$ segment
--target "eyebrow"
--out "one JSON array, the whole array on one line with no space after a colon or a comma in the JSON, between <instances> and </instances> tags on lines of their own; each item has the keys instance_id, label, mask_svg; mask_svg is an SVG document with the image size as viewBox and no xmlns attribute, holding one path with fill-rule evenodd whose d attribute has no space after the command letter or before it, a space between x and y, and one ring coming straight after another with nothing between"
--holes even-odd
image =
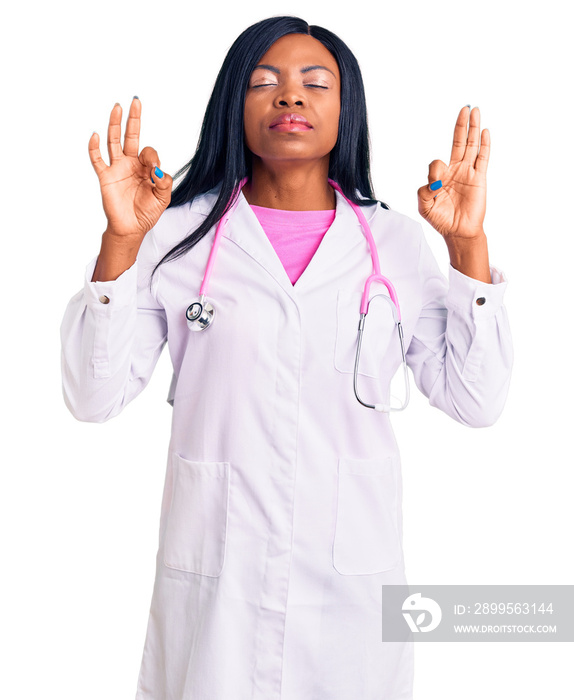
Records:
<instances>
[{"instance_id":1,"label":"eyebrow","mask_svg":"<svg viewBox=\"0 0 574 700\"><path fill-rule=\"evenodd\" d=\"M319 65L313 65L302 68L300 72L305 73L309 72L313 70L325 70L329 72L336 77L333 71L327 67ZM265 64L259 64L253 69L255 70L259 68L262 69L266 69L278 75L282 72L276 67L271 65Z\"/></svg>"}]
</instances>

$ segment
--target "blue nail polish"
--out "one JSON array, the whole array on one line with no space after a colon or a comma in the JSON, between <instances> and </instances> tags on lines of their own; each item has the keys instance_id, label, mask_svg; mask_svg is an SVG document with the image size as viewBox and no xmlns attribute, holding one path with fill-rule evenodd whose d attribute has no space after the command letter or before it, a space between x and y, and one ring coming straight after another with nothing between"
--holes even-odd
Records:
<instances>
[{"instance_id":1,"label":"blue nail polish","mask_svg":"<svg viewBox=\"0 0 574 700\"><path fill-rule=\"evenodd\" d=\"M162 179L164 174L156 165L154 173L157 177L161 179L161 177Z\"/></svg>"},{"instance_id":2,"label":"blue nail polish","mask_svg":"<svg viewBox=\"0 0 574 700\"><path fill-rule=\"evenodd\" d=\"M441 188L442 186L442 181L440 180L438 180L430 184L430 189L433 191L435 191Z\"/></svg>"}]
</instances>

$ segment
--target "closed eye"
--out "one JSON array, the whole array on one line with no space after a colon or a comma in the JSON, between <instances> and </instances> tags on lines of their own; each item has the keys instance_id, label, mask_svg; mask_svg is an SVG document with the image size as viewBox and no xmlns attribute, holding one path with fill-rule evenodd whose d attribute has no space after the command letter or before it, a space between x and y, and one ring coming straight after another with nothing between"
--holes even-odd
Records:
<instances>
[{"instance_id":1,"label":"closed eye","mask_svg":"<svg viewBox=\"0 0 574 700\"><path fill-rule=\"evenodd\" d=\"M324 89L329 89L328 86L313 84L305 84L304 87L308 87ZM278 85L273 83L270 83L266 84L262 84L251 86L252 89L271 86L275 86Z\"/></svg>"}]
</instances>

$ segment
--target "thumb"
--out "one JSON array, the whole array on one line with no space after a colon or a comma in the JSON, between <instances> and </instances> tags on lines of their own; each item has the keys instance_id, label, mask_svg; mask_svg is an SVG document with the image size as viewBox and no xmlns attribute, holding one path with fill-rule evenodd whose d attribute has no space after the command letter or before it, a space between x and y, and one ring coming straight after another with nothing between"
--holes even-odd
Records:
<instances>
[{"instance_id":1,"label":"thumb","mask_svg":"<svg viewBox=\"0 0 574 700\"><path fill-rule=\"evenodd\" d=\"M447 169L446 164L440 160L434 160L429 165L428 184L418 189L418 198L419 212L423 217L432 208L435 197L439 194L444 182L443 182Z\"/></svg>"},{"instance_id":2,"label":"thumb","mask_svg":"<svg viewBox=\"0 0 574 700\"><path fill-rule=\"evenodd\" d=\"M151 169L150 177L153 184L154 184L153 193L164 208L167 207L171 199L171 193L173 182L171 176L164 172L154 163Z\"/></svg>"}]
</instances>

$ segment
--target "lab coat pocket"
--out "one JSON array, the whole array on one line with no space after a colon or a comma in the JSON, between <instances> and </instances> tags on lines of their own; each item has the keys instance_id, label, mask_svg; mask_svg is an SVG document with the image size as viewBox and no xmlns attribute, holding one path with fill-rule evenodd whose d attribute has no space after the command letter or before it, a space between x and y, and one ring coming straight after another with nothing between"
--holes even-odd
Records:
<instances>
[{"instance_id":1,"label":"lab coat pocket","mask_svg":"<svg viewBox=\"0 0 574 700\"><path fill-rule=\"evenodd\" d=\"M333 548L333 566L340 574L350 575L379 573L395 568L399 563L402 552L398 527L398 486L393 457L364 460L345 458L339 460L336 520Z\"/></svg>"},{"instance_id":2,"label":"lab coat pocket","mask_svg":"<svg viewBox=\"0 0 574 700\"><path fill-rule=\"evenodd\" d=\"M395 330L395 324L392 311L387 300L375 297L371 293L371 300L365 320L365 325L363 333L358 374L375 378L379 378L385 354L388 349ZM336 335L334 359L334 366L340 373L354 373L358 334L358 327L360 316L360 306L362 293L338 289L337 306Z\"/></svg>"},{"instance_id":3,"label":"lab coat pocket","mask_svg":"<svg viewBox=\"0 0 574 700\"><path fill-rule=\"evenodd\" d=\"M175 471L172 499L166 527L164 546L164 562L167 567L193 573L216 577L222 573L225 556L227 532L230 463L226 462L196 462L187 460L178 455L174 455L173 467Z\"/></svg>"}]
</instances>

